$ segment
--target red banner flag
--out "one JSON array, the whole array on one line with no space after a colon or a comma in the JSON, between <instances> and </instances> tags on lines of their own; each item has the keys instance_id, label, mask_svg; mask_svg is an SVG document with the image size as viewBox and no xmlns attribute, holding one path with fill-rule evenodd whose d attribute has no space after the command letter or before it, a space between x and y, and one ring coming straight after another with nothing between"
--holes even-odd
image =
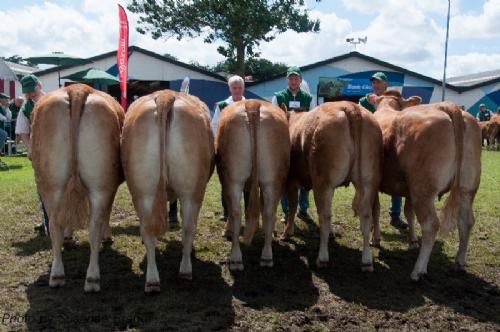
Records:
<instances>
[{"instance_id":1,"label":"red banner flag","mask_svg":"<svg viewBox=\"0 0 500 332\"><path fill-rule=\"evenodd\" d=\"M126 13L124 9L121 5L118 5L119 9L119 39L117 53L117 64L120 83L121 97L121 104L125 112L127 108L127 89L128 67L128 43L129 35L128 28L128 21Z\"/></svg>"}]
</instances>

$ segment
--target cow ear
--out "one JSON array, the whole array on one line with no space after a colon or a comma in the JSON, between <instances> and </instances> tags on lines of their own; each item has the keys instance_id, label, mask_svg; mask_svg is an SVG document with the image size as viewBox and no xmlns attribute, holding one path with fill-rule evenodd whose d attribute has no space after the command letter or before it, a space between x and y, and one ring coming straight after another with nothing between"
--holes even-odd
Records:
<instances>
[{"instance_id":1,"label":"cow ear","mask_svg":"<svg viewBox=\"0 0 500 332\"><path fill-rule=\"evenodd\" d=\"M373 93L371 93L366 96L369 103L375 106L380 102L381 97L380 97Z\"/></svg>"},{"instance_id":2,"label":"cow ear","mask_svg":"<svg viewBox=\"0 0 500 332\"><path fill-rule=\"evenodd\" d=\"M413 96L407 99L403 99L402 101L402 104L403 108L414 106L421 104L422 100L421 97L417 96Z\"/></svg>"}]
</instances>

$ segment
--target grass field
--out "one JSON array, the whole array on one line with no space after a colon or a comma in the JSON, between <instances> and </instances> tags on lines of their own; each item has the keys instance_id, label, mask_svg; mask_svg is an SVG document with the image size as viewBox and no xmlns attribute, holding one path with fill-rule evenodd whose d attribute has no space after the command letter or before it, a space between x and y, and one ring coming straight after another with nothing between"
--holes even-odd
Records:
<instances>
[{"instance_id":1,"label":"grass field","mask_svg":"<svg viewBox=\"0 0 500 332\"><path fill-rule=\"evenodd\" d=\"M200 216L195 244L196 258L193 262L193 280L189 282L176 279L181 256L180 230L174 228L159 242L157 259L163 291L157 296L144 296L145 249L139 236L138 221L125 185L121 186L114 205L111 220L114 242L111 248L103 249L100 258L102 289L100 294L84 295L83 287L89 254L86 230L76 233L82 245L79 249L63 253L67 283L64 288L54 290L47 287L51 258L49 238L35 234L32 227L40 220L32 168L24 157L1 158L12 167L10 171L0 171L0 330L65 330L119 331L152 330L204 331L211 330L405 330L500 330L500 153L484 151L481 186L475 201L476 222L471 239L467 272L457 273L452 270L457 245L456 234L450 239L437 241L429 265L429 278L418 284L411 283L409 276L418 252L407 250L407 233L398 231L389 226L387 213L388 201L386 196L382 197L382 249L373 249L376 271L368 275L360 273L361 239L358 224L350 208L353 192L351 188L337 190L334 202L334 226L339 235L330 242L330 253L333 265L319 271L314 264L319 243L317 227L299 222L295 237L289 242L275 241L273 245L275 268L269 269L259 268L259 259L264 237L259 232L252 247L243 247L244 272L231 274L226 263L231 245L221 237L224 226L218 219L220 209L220 189L216 175L210 182ZM283 228L278 222L278 233Z\"/></svg>"}]
</instances>

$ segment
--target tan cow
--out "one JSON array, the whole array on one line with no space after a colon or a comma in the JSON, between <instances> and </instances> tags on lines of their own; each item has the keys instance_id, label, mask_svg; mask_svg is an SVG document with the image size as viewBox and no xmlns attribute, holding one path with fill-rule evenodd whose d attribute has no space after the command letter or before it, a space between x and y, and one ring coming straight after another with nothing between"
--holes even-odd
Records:
<instances>
[{"instance_id":1,"label":"tan cow","mask_svg":"<svg viewBox=\"0 0 500 332\"><path fill-rule=\"evenodd\" d=\"M232 234L232 247L229 265L230 270L243 270L243 265L239 239L242 215L240 201L242 191L246 186L250 193L244 235L244 240L247 244L251 243L254 234L258 226L260 214L260 205L262 206L263 224L265 236L265 243L261 254L260 266L273 267L272 241L276 210L287 174L289 162L290 147L287 118L283 110L267 102L255 100L246 100L227 106L221 114L216 136L216 156L217 169L228 206L229 214L226 232Z\"/></svg>"},{"instance_id":2,"label":"tan cow","mask_svg":"<svg viewBox=\"0 0 500 332\"><path fill-rule=\"evenodd\" d=\"M37 103L33 114L32 127L32 158L37 187L46 206L50 222L50 234L52 242L53 260L49 284L51 288L65 285L65 275L61 252L64 230L84 227L88 223L91 254L84 289L87 293L100 291L100 274L98 260L100 246L104 231L109 229L109 221L112 204L117 189L123 178L119 152L121 130L124 116L122 108L111 96L93 89L85 85L76 84L69 87L56 90L47 94Z\"/></svg>"},{"instance_id":3,"label":"tan cow","mask_svg":"<svg viewBox=\"0 0 500 332\"><path fill-rule=\"evenodd\" d=\"M198 98L169 90L163 90L140 98L133 103L126 114L121 146L122 160L126 181L132 196L133 202L141 223L140 229L147 255L147 267L145 289L145 293L160 292L160 281L155 256L156 240L167 230L166 207L167 200L180 199L181 205L183 254L179 272L179 278L192 279L191 253L197 221L207 183L214 169L214 143L210 125L209 109Z\"/></svg>"},{"instance_id":4,"label":"tan cow","mask_svg":"<svg viewBox=\"0 0 500 332\"><path fill-rule=\"evenodd\" d=\"M384 164L382 181L380 190L387 194L406 197L405 214L410 226L410 243L414 246L417 242L414 224L415 213L422 229L422 238L420 252L410 278L416 281L427 272L427 266L437 233L441 227L442 234L447 234L458 224L460 243L456 259L457 267L463 269L466 263L466 254L470 231L474 223L472 204L479 185L481 168L480 160L481 150L480 144L481 131L474 117L460 109L456 104L449 102L421 105L419 96L403 99L398 91L389 91L383 96L370 95L369 100L378 106L375 115L382 128L384 143ZM450 191L443 210L440 222L435 209L435 200ZM374 229L374 242L380 241L380 230L377 217Z\"/></svg>"},{"instance_id":5,"label":"tan cow","mask_svg":"<svg viewBox=\"0 0 500 332\"><path fill-rule=\"evenodd\" d=\"M489 121L479 122L479 124L482 130L483 142L486 138L487 146L487 150L493 150L496 144L498 150L500 147L500 115L495 114Z\"/></svg>"},{"instance_id":6,"label":"tan cow","mask_svg":"<svg viewBox=\"0 0 500 332\"><path fill-rule=\"evenodd\" d=\"M354 211L359 216L363 238L362 271L374 271L369 241L372 224L373 208L381 177L382 155L382 133L373 115L362 107L351 102L343 101L325 103L308 112L290 112L290 124L289 131L291 142L290 171L287 183L287 194L289 202L289 213L284 238L292 237L294 230L294 218L298 202L297 192L298 188L313 189L320 225L320 247L316 263L320 268L329 264L328 242L331 231L331 205L335 188L352 182L357 190L352 205Z\"/></svg>"}]
</instances>

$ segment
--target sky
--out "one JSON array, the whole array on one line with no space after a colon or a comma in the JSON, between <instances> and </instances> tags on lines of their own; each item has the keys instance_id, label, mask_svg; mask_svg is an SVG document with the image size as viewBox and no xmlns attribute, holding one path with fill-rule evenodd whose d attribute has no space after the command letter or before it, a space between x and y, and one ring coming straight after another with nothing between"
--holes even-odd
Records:
<instances>
[{"instance_id":1,"label":"sky","mask_svg":"<svg viewBox=\"0 0 500 332\"><path fill-rule=\"evenodd\" d=\"M323 0L319 3L313 0L305 0L312 17L321 19L320 33L296 33L288 30L269 43L262 43L260 47L261 56L272 61L302 66L353 51L354 47L345 41L347 37L367 37L367 43L358 45L356 51L425 75L441 79L443 74L444 48L448 0ZM58 0L45 1L23 0L3 0L0 9L0 56L10 56L15 54L25 57L60 51L77 56L88 57L115 50L117 46L118 23L117 2L125 6L130 0L86 0L80 1ZM491 70L500 69L500 0L451 0L451 14L449 38L447 76L451 77ZM135 31L138 16L129 12L130 38L129 44L138 46L160 54L170 53L185 62L195 61L201 64L213 65L224 58L216 52L218 44L204 44L202 38L187 39L179 41L174 38L154 40L148 35L143 35Z\"/></svg>"}]
</instances>

